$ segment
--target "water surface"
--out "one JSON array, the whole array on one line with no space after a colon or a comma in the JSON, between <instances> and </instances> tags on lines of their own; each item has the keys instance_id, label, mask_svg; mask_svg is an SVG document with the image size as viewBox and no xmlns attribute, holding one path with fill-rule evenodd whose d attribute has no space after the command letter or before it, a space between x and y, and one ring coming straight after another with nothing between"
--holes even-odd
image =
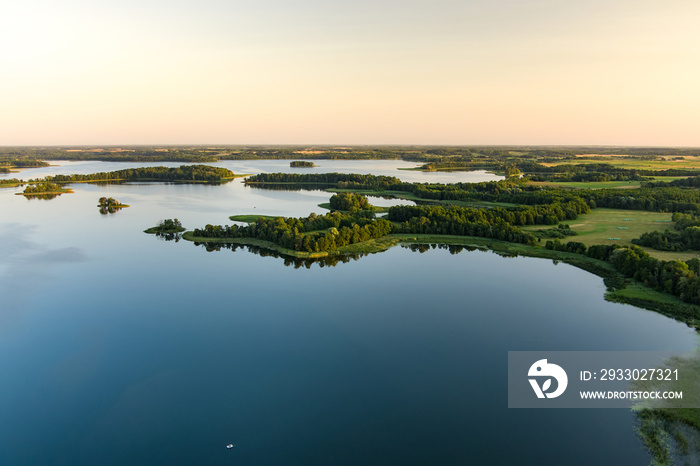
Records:
<instances>
[{"instance_id":1,"label":"water surface","mask_svg":"<svg viewBox=\"0 0 700 466\"><path fill-rule=\"evenodd\" d=\"M227 223L229 214L244 213L307 215L328 199L329 193L255 190L236 181L220 186L152 184L72 185L76 192L48 201L28 200L9 189L0 189L0 291L4 300L0 316L0 366L4 375L0 390L0 464L94 465L151 464L273 465L504 464L554 465L645 464L650 460L634 433L634 416L627 410L509 410L506 405L507 352L515 350L691 350L697 345L695 332L669 318L630 306L604 302L602 279L570 266L532 258L503 258L490 252L431 249L422 253L399 247L334 266L289 267L279 258L265 257L242 250L210 252L189 242L164 242L141 232L161 219L177 217L189 228L210 223ZM95 201L105 195L133 206L111 215L100 215Z\"/></svg>"}]
</instances>

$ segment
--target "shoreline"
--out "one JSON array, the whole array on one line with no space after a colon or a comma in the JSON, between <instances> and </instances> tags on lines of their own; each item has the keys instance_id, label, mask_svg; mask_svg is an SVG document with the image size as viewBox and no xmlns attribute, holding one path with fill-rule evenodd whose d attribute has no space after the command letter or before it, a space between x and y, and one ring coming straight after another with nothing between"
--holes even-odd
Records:
<instances>
[{"instance_id":1,"label":"shoreline","mask_svg":"<svg viewBox=\"0 0 700 466\"><path fill-rule=\"evenodd\" d=\"M515 257L520 256L547 259L563 262L603 278L607 288L604 296L607 301L631 305L656 312L679 321L700 332L700 309L673 296L646 287L616 271L610 263L578 254L546 249L540 246L531 246L478 237L420 234L392 234L376 239L339 248L335 250L315 253L301 252L288 249L271 242L252 238L211 238L195 237L191 231L186 231L181 238L198 243L236 244L257 246L272 250L289 257L308 259L359 254L368 254L382 252L394 246L404 244L433 244L471 247L484 251L490 251L506 257Z\"/></svg>"}]
</instances>

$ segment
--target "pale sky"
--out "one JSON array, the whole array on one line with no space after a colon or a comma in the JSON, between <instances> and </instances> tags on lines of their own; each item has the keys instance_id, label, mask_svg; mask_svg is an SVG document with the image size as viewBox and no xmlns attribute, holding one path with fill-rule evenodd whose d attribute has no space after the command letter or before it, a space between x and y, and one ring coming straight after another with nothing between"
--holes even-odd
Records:
<instances>
[{"instance_id":1,"label":"pale sky","mask_svg":"<svg viewBox=\"0 0 700 466\"><path fill-rule=\"evenodd\" d=\"M355 0L351 1L317 0L122 0L118 1L82 0L9 0L0 3L0 145L259 144L570 144L700 146L700 0L476 0Z\"/></svg>"}]
</instances>

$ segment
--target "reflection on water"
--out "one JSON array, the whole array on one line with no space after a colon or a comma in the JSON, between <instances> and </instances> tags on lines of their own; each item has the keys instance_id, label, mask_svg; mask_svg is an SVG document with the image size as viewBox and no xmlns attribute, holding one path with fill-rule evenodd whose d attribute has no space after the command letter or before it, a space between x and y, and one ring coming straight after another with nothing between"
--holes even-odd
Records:
<instances>
[{"instance_id":1,"label":"reflection on water","mask_svg":"<svg viewBox=\"0 0 700 466\"><path fill-rule=\"evenodd\" d=\"M287 184L249 184L245 186L255 189L274 191L297 191L304 190L313 191L336 187L337 183L330 183L322 184L324 183L302 184L289 183Z\"/></svg>"},{"instance_id":2,"label":"reflection on water","mask_svg":"<svg viewBox=\"0 0 700 466\"><path fill-rule=\"evenodd\" d=\"M26 199L31 200L49 200L54 199L64 193L46 193L44 194L38 194L24 195Z\"/></svg>"},{"instance_id":3,"label":"reflection on water","mask_svg":"<svg viewBox=\"0 0 700 466\"><path fill-rule=\"evenodd\" d=\"M369 254L336 255L313 258L299 258L282 254L271 249L252 245L247 245L231 243L195 242L195 246L201 246L209 252L221 251L223 249L235 252L239 249L244 250L263 257L282 258L285 266L292 267L296 269L304 267L310 269L312 265L316 264L320 267L334 267L341 263L347 263L351 261L356 261Z\"/></svg>"},{"instance_id":4,"label":"reflection on water","mask_svg":"<svg viewBox=\"0 0 700 466\"><path fill-rule=\"evenodd\" d=\"M401 245L403 248L408 249L414 252L424 253L425 252L432 249L441 249L449 251L452 255L458 254L463 251L474 251L478 249L484 250L473 246L459 245L453 245L437 244L433 243L429 244L425 243L423 244L409 244Z\"/></svg>"},{"instance_id":5,"label":"reflection on water","mask_svg":"<svg viewBox=\"0 0 700 466\"><path fill-rule=\"evenodd\" d=\"M380 253L385 251L378 251L374 253L348 254L333 255L313 258L300 258L283 254L272 249L258 246L235 243L205 242L194 242L195 246L201 246L208 252L217 252L222 250L229 250L234 252L240 249L264 257L282 258L285 266L297 268L304 267L308 269L316 263L319 267L334 267L340 264L348 263L370 255ZM460 245L452 245L432 243L423 243L419 244L401 244L402 248L415 252L422 253L432 250L445 250L454 255L466 251L487 250L476 246ZM181 234L155 234L162 239L169 241L179 241ZM508 257L517 257L517 255L504 255Z\"/></svg>"},{"instance_id":6,"label":"reflection on water","mask_svg":"<svg viewBox=\"0 0 700 466\"><path fill-rule=\"evenodd\" d=\"M157 232L153 235L155 236L159 239L165 241L170 241L179 242L182 237L182 233L178 232Z\"/></svg>"},{"instance_id":7,"label":"reflection on water","mask_svg":"<svg viewBox=\"0 0 700 466\"><path fill-rule=\"evenodd\" d=\"M123 207L119 206L115 206L109 205L111 206L99 206L98 205L100 214L104 215L113 214L123 209Z\"/></svg>"}]
</instances>

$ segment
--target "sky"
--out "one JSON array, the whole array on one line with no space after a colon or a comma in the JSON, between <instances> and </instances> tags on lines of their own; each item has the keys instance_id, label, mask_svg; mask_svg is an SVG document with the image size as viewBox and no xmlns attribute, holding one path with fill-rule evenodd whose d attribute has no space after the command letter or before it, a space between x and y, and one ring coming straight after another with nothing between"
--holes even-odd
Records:
<instances>
[{"instance_id":1,"label":"sky","mask_svg":"<svg viewBox=\"0 0 700 466\"><path fill-rule=\"evenodd\" d=\"M585 145L700 146L700 3L696 0L528 0L355 0L351 1L317 0L119 0L27 0L0 2L0 145L262 144Z\"/></svg>"}]
</instances>

